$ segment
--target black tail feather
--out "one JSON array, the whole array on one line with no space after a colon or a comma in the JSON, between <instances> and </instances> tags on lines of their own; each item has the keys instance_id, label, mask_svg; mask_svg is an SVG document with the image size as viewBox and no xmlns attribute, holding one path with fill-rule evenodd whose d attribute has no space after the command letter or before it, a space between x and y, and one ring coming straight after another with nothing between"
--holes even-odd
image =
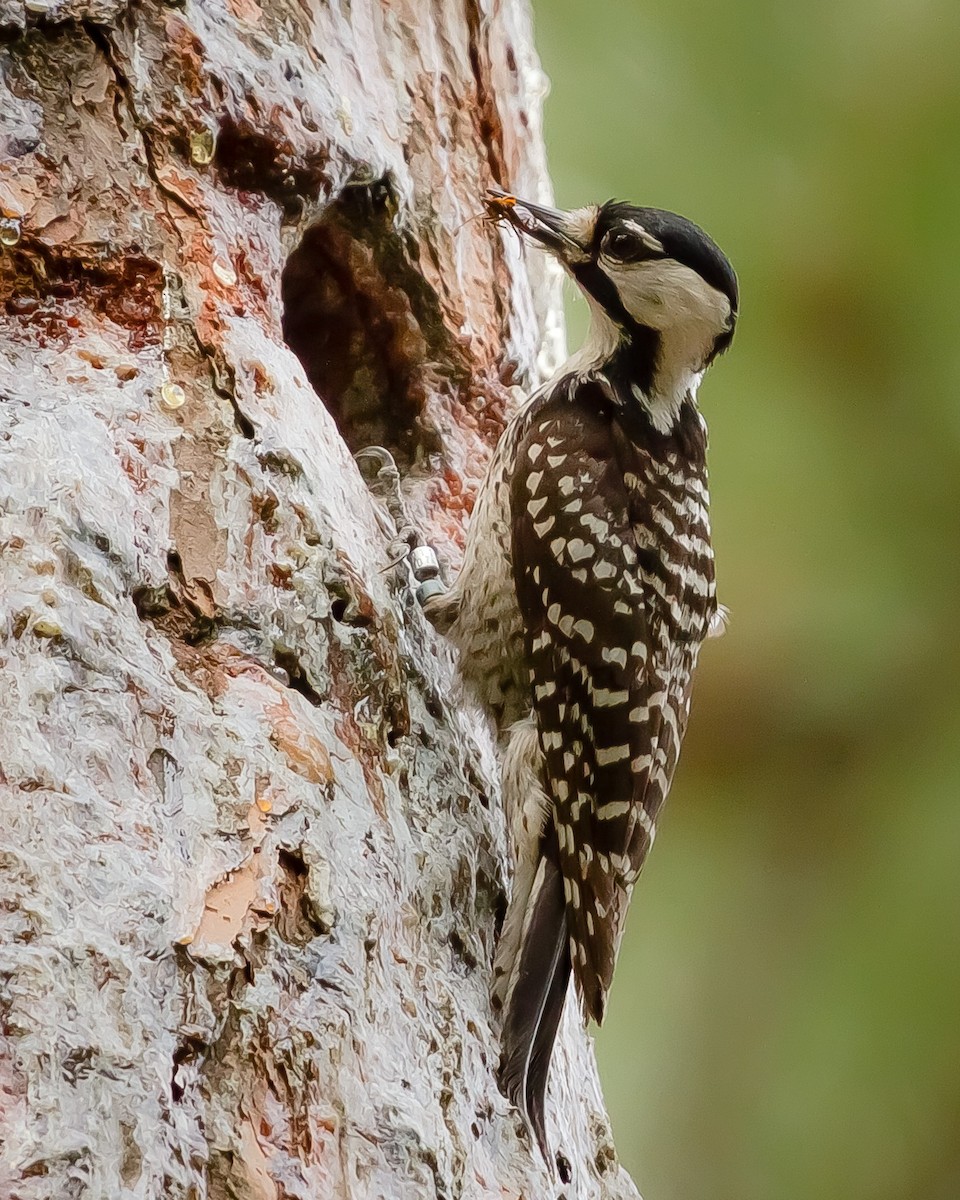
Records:
<instances>
[{"instance_id":1,"label":"black tail feather","mask_svg":"<svg viewBox=\"0 0 960 1200\"><path fill-rule=\"evenodd\" d=\"M545 1160L549 1161L545 1124L545 1097L550 1060L563 1010L571 968L562 878L554 855L546 847L531 894L530 910L523 938L516 978L507 1001L503 1028L500 1079L503 1092L523 1113L535 1136Z\"/></svg>"},{"instance_id":2,"label":"black tail feather","mask_svg":"<svg viewBox=\"0 0 960 1200\"><path fill-rule=\"evenodd\" d=\"M566 929L564 926L561 949L546 999L542 1020L537 1032L530 1063L525 1094L527 1115L535 1134L545 1161L549 1161L549 1149L547 1143L545 1127L545 1101L549 1067L553 1049L563 1012L571 970L569 947Z\"/></svg>"}]
</instances>

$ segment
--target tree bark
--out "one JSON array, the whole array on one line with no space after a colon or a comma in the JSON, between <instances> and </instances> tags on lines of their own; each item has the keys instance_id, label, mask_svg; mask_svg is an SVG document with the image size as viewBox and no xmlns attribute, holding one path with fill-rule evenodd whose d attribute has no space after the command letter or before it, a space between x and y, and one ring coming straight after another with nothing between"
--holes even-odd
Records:
<instances>
[{"instance_id":1,"label":"tree bark","mask_svg":"<svg viewBox=\"0 0 960 1200\"><path fill-rule=\"evenodd\" d=\"M0 856L5 882L0 917L0 1195L15 1197L291 1198L636 1197L615 1156L590 1044L571 1000L553 1065L550 1132L560 1161L545 1167L496 1086L497 1023L489 1002L491 954L510 876L493 750L485 723L459 696L450 651L422 619L376 479L365 478L352 453L371 442L387 446L401 470L407 510L455 571L466 514L503 418L563 349L557 279L509 238L474 218L489 183L547 196L539 112L542 84L523 0L414 3L217 0L138 4L112 0L0 0L0 320L0 606L4 632L0 697Z\"/></svg>"}]
</instances>

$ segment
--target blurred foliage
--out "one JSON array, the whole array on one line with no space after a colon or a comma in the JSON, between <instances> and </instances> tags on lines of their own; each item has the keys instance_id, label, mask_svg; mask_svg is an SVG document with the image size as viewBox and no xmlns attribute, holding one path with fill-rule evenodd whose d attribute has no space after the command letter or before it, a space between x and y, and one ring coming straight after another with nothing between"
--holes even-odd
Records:
<instances>
[{"instance_id":1,"label":"blurred foliage","mask_svg":"<svg viewBox=\"0 0 960 1200\"><path fill-rule=\"evenodd\" d=\"M656 849L636 893L607 1023L597 1040L620 1152L650 1200L956 1200L960 1195L960 184L960 7L955 0L816 0L808 4L735 0L721 5L692 0L538 0L538 48L553 85L545 120L558 201L569 206L617 197L680 211L701 223L728 252L741 277L742 313L733 349L710 373L700 395L711 429L711 486L721 599L733 609L729 632L703 652L687 745ZM585 306L571 299L572 341L583 331Z\"/></svg>"}]
</instances>

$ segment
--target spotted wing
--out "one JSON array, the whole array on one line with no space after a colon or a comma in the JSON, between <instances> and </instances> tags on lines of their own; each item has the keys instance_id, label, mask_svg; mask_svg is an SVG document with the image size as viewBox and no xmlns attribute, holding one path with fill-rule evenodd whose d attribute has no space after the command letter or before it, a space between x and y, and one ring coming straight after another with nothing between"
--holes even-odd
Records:
<instances>
[{"instance_id":1,"label":"spotted wing","mask_svg":"<svg viewBox=\"0 0 960 1200\"><path fill-rule=\"evenodd\" d=\"M662 700L652 668L649 621L628 492L616 429L592 387L538 405L521 440L511 492L511 525L514 573L531 668L534 708L545 765L545 786L553 802L573 969L587 1014L600 1022L613 973L628 899L653 837L655 812L646 811L649 785L656 752Z\"/></svg>"}]
</instances>

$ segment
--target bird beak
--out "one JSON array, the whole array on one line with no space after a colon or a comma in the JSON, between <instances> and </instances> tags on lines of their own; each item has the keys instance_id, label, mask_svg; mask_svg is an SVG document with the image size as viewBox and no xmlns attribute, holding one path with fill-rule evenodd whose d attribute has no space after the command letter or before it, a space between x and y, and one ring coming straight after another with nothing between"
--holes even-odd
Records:
<instances>
[{"instance_id":1,"label":"bird beak","mask_svg":"<svg viewBox=\"0 0 960 1200\"><path fill-rule=\"evenodd\" d=\"M581 239L585 231L584 210L571 213L526 201L498 188L490 188L487 193L486 205L489 215L496 220L507 220L514 228L557 256L562 262L570 264L583 261L589 256L587 248Z\"/></svg>"}]
</instances>

